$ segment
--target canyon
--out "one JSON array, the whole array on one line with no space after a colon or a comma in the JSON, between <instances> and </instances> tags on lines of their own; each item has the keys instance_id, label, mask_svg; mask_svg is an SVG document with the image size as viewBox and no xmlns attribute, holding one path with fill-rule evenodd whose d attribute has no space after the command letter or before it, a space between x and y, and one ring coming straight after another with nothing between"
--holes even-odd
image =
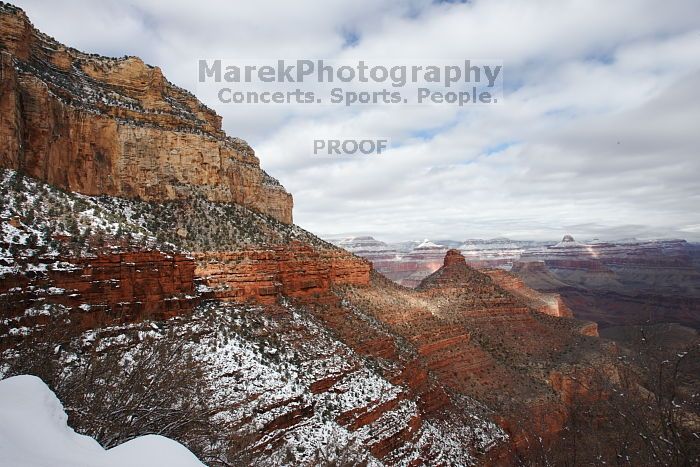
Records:
<instances>
[{"instance_id":1,"label":"canyon","mask_svg":"<svg viewBox=\"0 0 700 467\"><path fill-rule=\"evenodd\" d=\"M194 254L197 265L196 275L201 278L211 290L211 294L217 299L243 303L250 301L268 304L275 303L281 295L305 302L321 301L329 299L331 288L346 285L365 286L369 284L370 265L368 261L348 255L338 250L315 250L310 246L300 243L293 243L289 245L279 246L266 250L260 249L225 252L210 252Z\"/></svg>"},{"instance_id":2,"label":"canyon","mask_svg":"<svg viewBox=\"0 0 700 467\"><path fill-rule=\"evenodd\" d=\"M509 282L516 277L526 286L559 301L576 317L597 322L602 327L612 326L677 322L697 329L700 325L700 270L697 259L700 246L681 240L665 240L604 242L598 241L578 242L568 234L561 242L514 241L506 239L454 241L449 240L388 244L367 236L333 240L333 243L371 261L376 270L398 283L410 287L415 287L421 279L437 270L436 256L447 251L450 246L459 249L470 265ZM430 249L420 248L416 244L431 244Z\"/></svg>"},{"instance_id":3,"label":"canyon","mask_svg":"<svg viewBox=\"0 0 700 467\"><path fill-rule=\"evenodd\" d=\"M55 308L74 310L71 314L72 325L78 329L86 330L110 324L123 323L146 319L164 319L190 312L197 303L194 280L195 265L193 260L181 254L169 255L156 251L145 251L102 255L91 258L52 258L52 262L38 262L32 265L33 274L4 275L0 288L0 306L3 311L3 322L0 326L0 333L5 334L11 328L20 334L47 320L48 310Z\"/></svg>"},{"instance_id":4,"label":"canyon","mask_svg":"<svg viewBox=\"0 0 700 467\"><path fill-rule=\"evenodd\" d=\"M174 437L209 465L332 465L340 458L350 465L513 465L536 462L570 432L572 415L584 405L608 400L613 392L590 389L598 376L609 389L623 379L622 351L615 343L598 337L598 323L580 317L569 293L573 277L590 287L629 265L655 265L662 270L688 267L688 278L697 263L680 242L631 249L612 245L590 247L565 238L564 245L517 244L503 239L445 245L427 240L393 247L366 236L332 244L293 224L291 195L260 167L259 159L244 141L223 134L219 117L187 92L166 81L160 70L134 57L115 59L81 53L37 31L20 9L0 2L0 138L0 234L0 378L23 372L41 375L61 399L75 429L109 446L129 437L156 432ZM141 397L153 405L129 405ZM174 394L178 403L160 404Z\"/></svg>"}]
</instances>

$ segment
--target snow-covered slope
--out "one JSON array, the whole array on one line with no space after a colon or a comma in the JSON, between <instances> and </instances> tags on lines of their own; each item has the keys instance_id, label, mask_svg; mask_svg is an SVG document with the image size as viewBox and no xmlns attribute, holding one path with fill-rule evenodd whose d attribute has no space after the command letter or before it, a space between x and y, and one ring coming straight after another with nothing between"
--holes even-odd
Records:
<instances>
[{"instance_id":1,"label":"snow-covered slope","mask_svg":"<svg viewBox=\"0 0 700 467\"><path fill-rule=\"evenodd\" d=\"M78 434L67 425L67 416L60 401L42 380L34 376L22 375L0 381L0 465L23 467L121 467L125 466L136 467L200 467L204 465L184 446L166 437L150 435L137 438L106 451L92 438Z\"/></svg>"}]
</instances>

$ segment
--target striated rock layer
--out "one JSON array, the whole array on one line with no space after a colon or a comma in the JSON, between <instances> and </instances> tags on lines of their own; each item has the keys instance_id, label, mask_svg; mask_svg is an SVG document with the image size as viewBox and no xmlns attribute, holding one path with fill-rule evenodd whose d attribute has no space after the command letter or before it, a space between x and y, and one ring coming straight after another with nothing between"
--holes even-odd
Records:
<instances>
[{"instance_id":1,"label":"striated rock layer","mask_svg":"<svg viewBox=\"0 0 700 467\"><path fill-rule=\"evenodd\" d=\"M485 274L468 267L463 256L442 246L425 241L414 248L416 264L444 265L426 278L427 269L421 269L413 290L392 283L372 271L368 262L320 243L294 243L297 232L284 230L272 218L291 224L291 196L260 169L254 154L244 142L224 136L218 117L185 92L167 83L158 69L149 67L136 58L117 60L89 56L63 46L35 30L21 11L0 3L0 74L0 135L6 143L0 150L0 163L71 191L160 201L203 196L212 201L240 204L271 216L259 224L236 220L259 233L251 242L230 243L220 229L158 226L158 234L191 238L201 230L214 237L195 243L198 252L191 256L139 251L72 257L36 255L29 243L48 248L44 240L20 241L20 218L8 231L19 240L0 246L11 254L13 272L3 277L1 336L24 336L52 312L64 310L83 330L136 321L136 326L109 330L118 333L116 345L136 348L146 327L170 326L173 351L185 342L200 346L232 427L253 435L252 450L271 464L311 465L302 440L313 439L309 447L321 451L329 427L358 441L375 458L389 465L470 465L480 460L490 465L515 464L514 454L525 455L534 441L555 437L567 419L567 400L573 396L573 362L590 368L598 364L602 351L593 326L562 317L567 312L509 276ZM142 226L144 219L127 206L120 222ZM211 225L239 215L211 207ZM15 266L25 257L47 262L39 269ZM74 201L65 222L85 217ZM145 318L163 319L176 316L170 323L137 323ZM242 448L235 440L225 446L225 455ZM190 312L202 294L211 299ZM18 215L20 202L12 202L12 216ZM269 246L271 238L285 239L281 245ZM277 462L276 452L292 458ZM122 331L134 330L131 343ZM110 230L106 235L112 241L118 234Z\"/></svg>"},{"instance_id":2,"label":"striated rock layer","mask_svg":"<svg viewBox=\"0 0 700 467\"><path fill-rule=\"evenodd\" d=\"M235 302L254 302L268 304L276 302L281 295L305 302L321 302L329 299L331 287L347 285L368 286L371 266L369 262L337 249L315 249L302 243L294 242L288 245L276 247L230 251L196 253L197 266L196 273L212 290L213 296L218 299Z\"/></svg>"},{"instance_id":3,"label":"striated rock layer","mask_svg":"<svg viewBox=\"0 0 700 467\"><path fill-rule=\"evenodd\" d=\"M292 198L278 182L262 170L253 150L243 140L227 137L221 129L221 118L186 91L168 82L159 68L146 65L136 56L116 59L86 54L65 46L35 29L21 10L3 3L0 7L0 127L0 167L16 169L61 188L91 195L108 195L156 201L183 199L198 194L217 202L241 204L288 224L292 222Z\"/></svg>"},{"instance_id":4,"label":"striated rock layer","mask_svg":"<svg viewBox=\"0 0 700 467\"><path fill-rule=\"evenodd\" d=\"M566 311L550 307L540 310L544 302L537 296L509 290L489 275L469 267L464 258L457 250L449 250L440 269L428 277L414 290L399 286L375 274L370 287L352 287L344 291L345 303L382 323L390 333L401 338L404 346L414 350L414 364L426 371L428 375L449 398L436 398L438 408L449 407L462 397L476 400L493 410L495 419L511 436L510 443L488 454L489 465L510 464L513 454L526 452L534 439L551 440L562 430L568 415L568 386L561 381L569 381L578 370L571 365L572 360L592 368L602 353L594 324L561 317ZM351 346L362 353L363 345L354 335L361 326L326 319L327 325L335 330ZM423 406L422 414L429 419L435 411ZM388 351L383 358L396 358ZM517 281L506 286L516 289Z\"/></svg>"},{"instance_id":5,"label":"striated rock layer","mask_svg":"<svg viewBox=\"0 0 700 467\"><path fill-rule=\"evenodd\" d=\"M101 254L91 258L70 258L70 263L56 258L32 266L33 272L25 274L4 275L0 284L0 307L3 311L0 326L0 336L10 329L27 330L49 317L48 307L59 305L69 314L72 326L77 329L92 329L100 326L139 321L146 319L164 319L190 312L199 300L195 290L194 278L195 266L193 259L181 254L169 255L156 251Z\"/></svg>"},{"instance_id":6,"label":"striated rock layer","mask_svg":"<svg viewBox=\"0 0 700 467\"><path fill-rule=\"evenodd\" d=\"M693 246L682 240L632 241L616 243L595 242L590 244L576 242L571 236L566 236L562 242L548 248L530 251L522 255L521 260L513 264L512 271L528 286L544 292L553 292L559 294L576 316L582 319L595 321L603 328L611 326L660 322L676 322L696 328L700 327L700 271L694 266L692 258Z\"/></svg>"},{"instance_id":7,"label":"striated rock layer","mask_svg":"<svg viewBox=\"0 0 700 467\"><path fill-rule=\"evenodd\" d=\"M541 292L529 287L518 277L514 274L502 269L487 269L482 271L490 277L499 286L517 296L527 303L532 308L542 313L548 314L559 317L573 317L572 312L563 300L559 294Z\"/></svg>"}]
</instances>

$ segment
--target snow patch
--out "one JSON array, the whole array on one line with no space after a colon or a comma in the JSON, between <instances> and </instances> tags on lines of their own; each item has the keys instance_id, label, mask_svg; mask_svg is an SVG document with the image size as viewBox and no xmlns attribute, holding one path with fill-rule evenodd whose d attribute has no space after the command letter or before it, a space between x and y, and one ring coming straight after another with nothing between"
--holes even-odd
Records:
<instances>
[{"instance_id":1,"label":"snow patch","mask_svg":"<svg viewBox=\"0 0 700 467\"><path fill-rule=\"evenodd\" d=\"M187 467L200 467L204 466L187 448L172 440L161 436L149 435L134 439L109 450L105 450L92 438L78 434L67 425L67 416L60 401L42 380L34 376L20 375L0 381L0 465L31 467L71 467L78 466L105 467L144 467L148 466Z\"/></svg>"}]
</instances>

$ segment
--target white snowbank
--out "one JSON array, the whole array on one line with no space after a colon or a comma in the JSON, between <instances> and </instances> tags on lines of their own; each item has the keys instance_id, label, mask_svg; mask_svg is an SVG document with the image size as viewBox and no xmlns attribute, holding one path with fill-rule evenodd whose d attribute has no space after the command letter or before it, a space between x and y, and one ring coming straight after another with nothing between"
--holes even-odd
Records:
<instances>
[{"instance_id":1,"label":"white snowbank","mask_svg":"<svg viewBox=\"0 0 700 467\"><path fill-rule=\"evenodd\" d=\"M67 425L67 416L60 401L42 380L34 376L22 375L0 381L0 465L23 467L141 467L152 466L185 467L200 467L204 465L186 448L175 441L161 436L151 435L140 437L106 451L92 438L78 434Z\"/></svg>"}]
</instances>

